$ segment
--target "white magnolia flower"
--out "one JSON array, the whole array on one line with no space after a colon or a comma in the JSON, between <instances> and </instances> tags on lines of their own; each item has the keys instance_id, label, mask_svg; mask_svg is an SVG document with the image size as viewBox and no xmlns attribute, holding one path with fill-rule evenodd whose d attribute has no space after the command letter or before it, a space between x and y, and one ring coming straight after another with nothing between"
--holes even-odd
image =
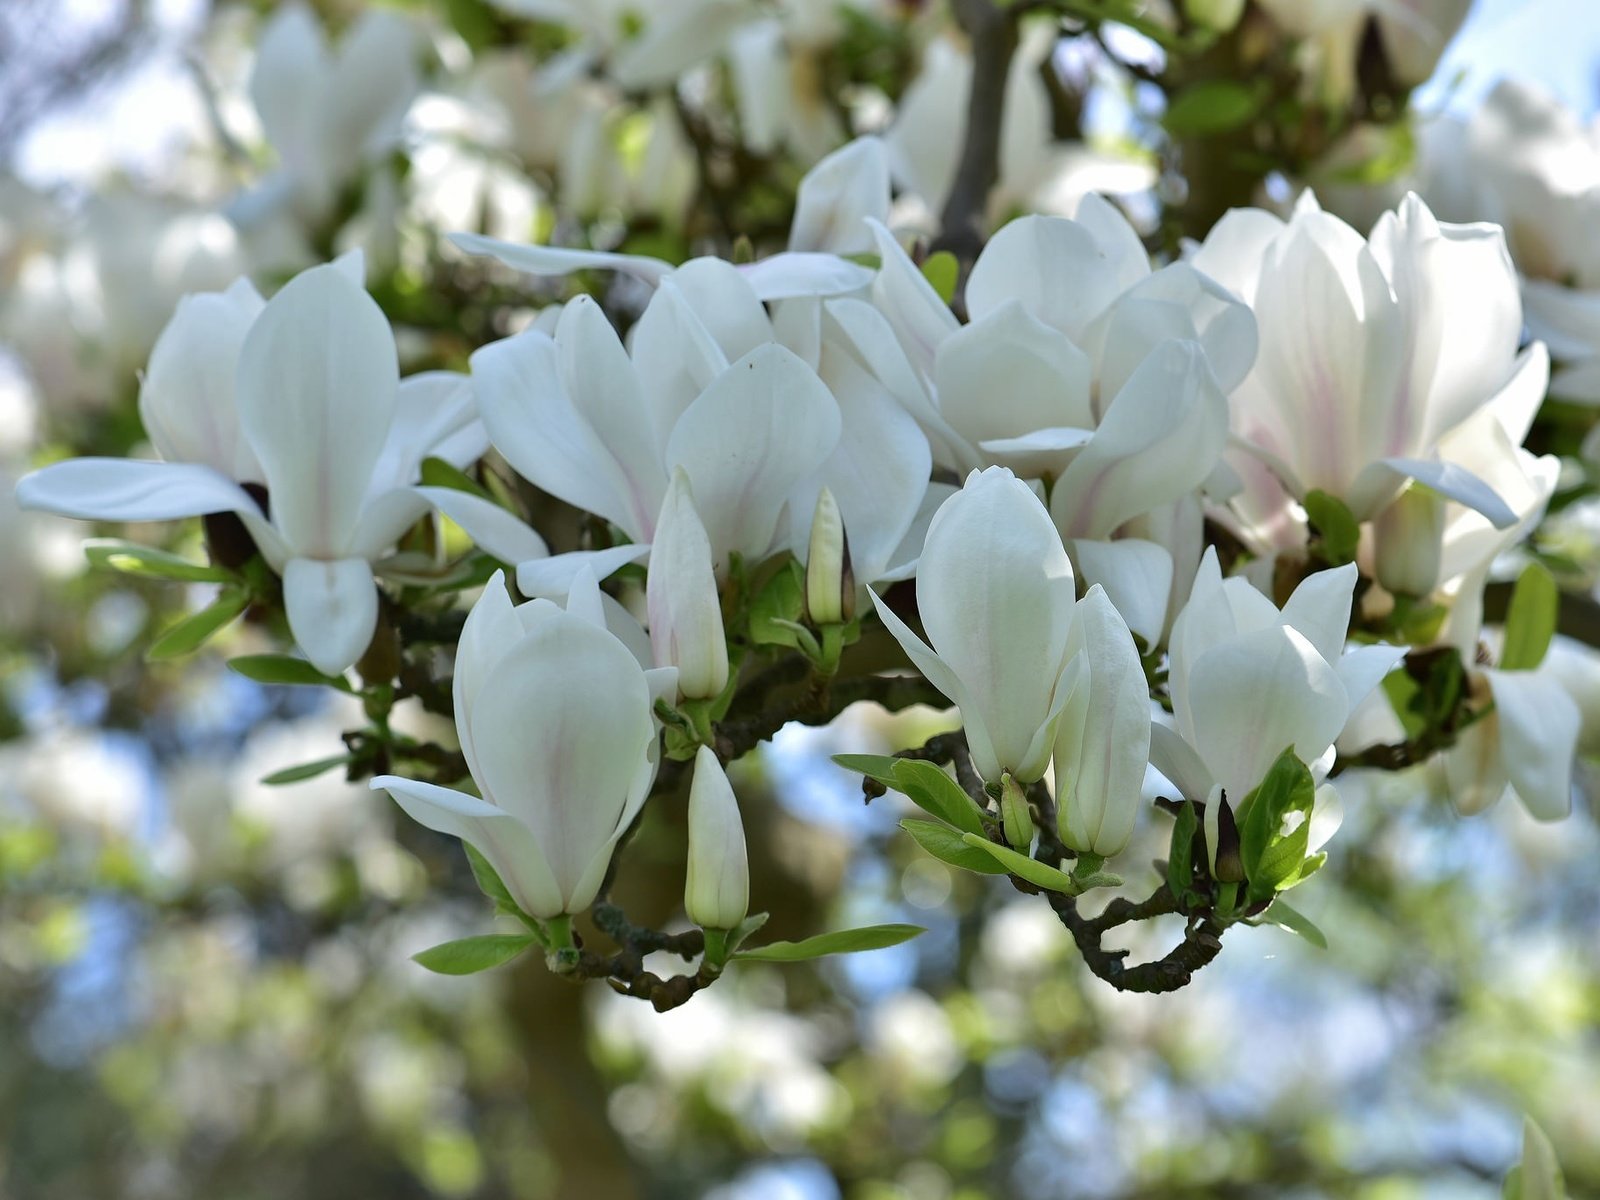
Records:
<instances>
[{"instance_id":1,"label":"white magnolia flower","mask_svg":"<svg viewBox=\"0 0 1600 1200\"><path fill-rule=\"evenodd\" d=\"M675 670L646 671L626 644L609 632L598 586L586 572L575 583L564 608L540 598L514 607L498 572L469 614L458 644L453 683L455 717L462 751L481 796L394 776L377 777L370 786L386 789L417 822L470 843L490 862L522 909L541 919L585 910L595 898L617 842L637 814L652 787L658 763L658 737L651 707L675 687Z\"/></svg>"},{"instance_id":2,"label":"white magnolia flower","mask_svg":"<svg viewBox=\"0 0 1600 1200\"><path fill-rule=\"evenodd\" d=\"M1546 670L1504 670L1485 668L1471 671L1470 686L1489 710L1459 733L1454 744L1442 754L1444 774L1452 801L1461 814L1475 814L1495 804L1508 792L1517 796L1532 816L1543 821L1561 820L1571 812L1572 769L1583 724L1582 712L1557 674Z\"/></svg>"},{"instance_id":3,"label":"white magnolia flower","mask_svg":"<svg viewBox=\"0 0 1600 1200\"><path fill-rule=\"evenodd\" d=\"M1175 568L1164 546L1136 538L1112 540L1127 523L1213 483L1228 431L1227 390L1248 373L1255 353L1255 323L1243 304L1186 263L1153 272L1141 242L1123 217L1102 198L1087 196L1072 219L1036 216L1014 220L992 237L972 269L965 295L971 322L962 326L884 227L874 224L882 264L868 302L842 298L828 304L861 360L921 424L933 448L935 461L962 472L991 462L1052 482L1051 512L1086 578L1101 583L1137 633L1151 645L1158 639Z\"/></svg>"},{"instance_id":4,"label":"white magnolia flower","mask_svg":"<svg viewBox=\"0 0 1600 1200\"><path fill-rule=\"evenodd\" d=\"M341 672L359 658L371 639L378 613L373 567L431 502L474 529L478 510L493 507L463 493L415 488L420 462L432 454L463 465L480 456L486 444L466 377L439 371L400 380L394 339L384 314L360 285L361 260L359 254L297 275L268 303L243 279L224 293L189 297L158 340L139 399L149 436L164 461L88 458L56 463L21 480L16 491L21 505L82 519L122 521L168 520L218 513L237 513L270 566L283 577L284 602L292 634L315 666L326 672ZM521 530L500 536L519 555L539 552L537 536ZM499 544L494 523L480 540ZM261 502L243 484L266 489Z\"/></svg>"},{"instance_id":5,"label":"white magnolia flower","mask_svg":"<svg viewBox=\"0 0 1600 1200\"><path fill-rule=\"evenodd\" d=\"M731 930L742 922L748 910L749 874L745 837L736 797L716 754L703 744L697 751L688 807L688 858L684 908L690 920L706 929Z\"/></svg>"},{"instance_id":6,"label":"white magnolia flower","mask_svg":"<svg viewBox=\"0 0 1600 1200\"><path fill-rule=\"evenodd\" d=\"M1449 42L1466 18L1473 0L1259 0L1260 5L1289 35L1310 40L1311 58L1319 68L1322 92L1338 102L1349 96L1356 83L1357 59L1369 19L1375 23L1380 43L1391 74L1401 84L1415 86L1429 79Z\"/></svg>"},{"instance_id":7,"label":"white magnolia flower","mask_svg":"<svg viewBox=\"0 0 1600 1200\"><path fill-rule=\"evenodd\" d=\"M1376 517L1410 479L1477 510L1502 529L1516 520L1503 498L1447 451L1458 450L1446 437L1509 392L1518 397L1543 391L1548 360L1539 346L1517 355L1522 319L1516 283L1499 228L1440 224L1414 194L1380 220L1367 241L1305 194L1288 223L1257 209L1233 210L1217 225L1190 261L1234 290L1255 309L1262 344L1255 368L1232 397L1234 431L1271 472L1236 459L1246 489L1233 502L1244 530L1271 530L1286 510L1285 490L1297 498L1316 488L1344 500L1359 521Z\"/></svg>"},{"instance_id":8,"label":"white magnolia flower","mask_svg":"<svg viewBox=\"0 0 1600 1200\"><path fill-rule=\"evenodd\" d=\"M1157 724L1152 730L1151 761L1188 799L1205 800L1218 785L1235 806L1251 792L1285 748L1291 748L1303 762L1315 765L1334 744L1356 706L1405 653L1405 647L1367 646L1345 653L1353 589L1359 575L1354 564L1307 575L1281 610L1242 577L1223 579L1214 548L1207 550L1188 603L1174 625L1170 644L1169 681L1176 731Z\"/></svg>"},{"instance_id":9,"label":"white magnolia flower","mask_svg":"<svg viewBox=\"0 0 1600 1200\"><path fill-rule=\"evenodd\" d=\"M1069 651L1074 609L1073 569L1049 516L1033 491L1004 467L970 474L963 489L945 502L932 520L916 574L917 607L929 641L924 642L875 594L871 596L881 619L928 681L960 708L974 765L986 782L998 782L1005 771L1024 784L1042 778L1056 742L1058 723L1082 671Z\"/></svg>"},{"instance_id":10,"label":"white magnolia flower","mask_svg":"<svg viewBox=\"0 0 1600 1200\"><path fill-rule=\"evenodd\" d=\"M277 154L279 168L243 206L246 217L261 219L286 204L301 221L319 222L332 207L342 186L399 143L404 117L419 87L417 32L408 21L393 12L377 8L364 10L333 49L315 14L302 2L280 6L262 31L248 88L266 138Z\"/></svg>"}]
</instances>

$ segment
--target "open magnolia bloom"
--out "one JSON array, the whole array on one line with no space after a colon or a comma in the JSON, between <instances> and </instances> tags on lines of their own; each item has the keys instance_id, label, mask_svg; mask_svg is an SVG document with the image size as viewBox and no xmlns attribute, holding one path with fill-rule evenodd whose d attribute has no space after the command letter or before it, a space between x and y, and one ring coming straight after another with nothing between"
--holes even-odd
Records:
<instances>
[{"instance_id":1,"label":"open magnolia bloom","mask_svg":"<svg viewBox=\"0 0 1600 1200\"><path fill-rule=\"evenodd\" d=\"M266 303L246 280L221 293L196 295L183 301L154 350L139 402L151 440L165 461L89 458L56 463L22 479L16 492L22 506L95 521L150 521L232 512L242 520L268 564L281 576L289 627L306 656L323 672L338 673L356 662L371 640L379 609L372 568L427 510L430 501L415 485L421 461L432 454L465 466L487 448L466 376L435 371L400 380L394 339L385 316L359 282L362 264L358 253L299 274ZM452 492L441 502L469 522L487 503ZM535 553L543 545L531 531L515 542L521 553ZM262 501L242 484L266 490Z\"/></svg>"},{"instance_id":2,"label":"open magnolia bloom","mask_svg":"<svg viewBox=\"0 0 1600 1200\"><path fill-rule=\"evenodd\" d=\"M924 642L874 592L872 598L881 619L928 681L960 708L974 765L984 781L996 784L1007 771L1022 784L1042 778L1050 759L1061 717L1081 672L1069 646L1075 605L1072 566L1045 509L1030 487L1003 467L970 473L962 490L944 502L929 527L916 578L917 607L929 641Z\"/></svg>"},{"instance_id":3,"label":"open magnolia bloom","mask_svg":"<svg viewBox=\"0 0 1600 1200\"><path fill-rule=\"evenodd\" d=\"M302 2L282 5L264 27L248 87L264 133L278 157L278 170L236 205L234 216L249 227L289 210L299 221L317 223L332 209L342 186L399 144L404 117L421 84L415 62L421 47L417 30L397 13L377 8L364 10L332 49L317 16Z\"/></svg>"},{"instance_id":4,"label":"open magnolia bloom","mask_svg":"<svg viewBox=\"0 0 1600 1200\"><path fill-rule=\"evenodd\" d=\"M826 307L851 340L852 349L924 428L937 463L962 472L993 463L1051 483L1050 512L1085 578L1102 584L1140 637L1153 646L1160 636L1175 566L1165 545L1117 535L1129 521L1175 503L1214 481L1228 432L1227 390L1247 374L1255 353L1254 321L1244 305L1186 263L1155 271L1136 233L1108 202L1085 196L1074 219L1032 216L1010 222L990 240L972 269L965 295L971 322L963 326L885 228L874 224L882 264L868 301L831 300Z\"/></svg>"},{"instance_id":5,"label":"open magnolia bloom","mask_svg":"<svg viewBox=\"0 0 1600 1200\"><path fill-rule=\"evenodd\" d=\"M1241 576L1223 579L1214 549L1207 549L1189 601L1175 623L1170 641L1169 684L1176 731L1159 724L1152 729L1151 761L1188 799L1205 800L1218 787L1236 805L1257 785L1287 746L1306 764L1316 766L1337 739L1356 706L1404 655L1406 648L1372 644L1345 653L1353 590L1359 574L1353 564L1308 575L1280 610Z\"/></svg>"},{"instance_id":6,"label":"open magnolia bloom","mask_svg":"<svg viewBox=\"0 0 1600 1200\"><path fill-rule=\"evenodd\" d=\"M1232 210L1212 231L1190 261L1251 303L1260 326L1261 350L1254 369L1232 396L1233 427L1245 452L1258 456L1271 472L1239 462L1246 488L1233 504L1245 528L1272 528L1286 507L1285 491L1298 500L1317 489L1343 501L1358 520L1374 519L1411 479L1478 511L1502 529L1517 519L1502 497L1460 462L1447 456L1446 436L1505 393L1542 395L1548 362L1537 346L1518 355L1522 308L1501 231L1490 225L1441 225L1414 194L1378 221L1368 241L1305 194L1288 223L1257 209Z\"/></svg>"},{"instance_id":7,"label":"open magnolia bloom","mask_svg":"<svg viewBox=\"0 0 1600 1200\"><path fill-rule=\"evenodd\" d=\"M599 889L616 843L645 802L658 766L658 733L651 706L676 687L676 670L647 671L625 643L608 630L601 595L592 575L583 571L573 585L564 608L541 598L513 607L501 573L495 575L467 618L457 648L453 686L455 718L463 756L482 797L393 775L372 779L372 788L387 789L409 816L426 826L469 842L493 866L520 907L541 920L587 909Z\"/></svg>"}]
</instances>

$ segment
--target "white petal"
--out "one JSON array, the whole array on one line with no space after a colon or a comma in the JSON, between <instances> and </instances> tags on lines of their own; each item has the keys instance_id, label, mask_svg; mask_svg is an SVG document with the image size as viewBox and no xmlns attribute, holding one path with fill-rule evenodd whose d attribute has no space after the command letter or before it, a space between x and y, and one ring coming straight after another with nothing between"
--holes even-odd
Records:
<instances>
[{"instance_id":1,"label":"white petal","mask_svg":"<svg viewBox=\"0 0 1600 1200\"><path fill-rule=\"evenodd\" d=\"M832 254L813 252L786 252L737 268L760 300L771 301L789 298L836 296L861 290L872 282L875 273L868 268Z\"/></svg>"},{"instance_id":2,"label":"white petal","mask_svg":"<svg viewBox=\"0 0 1600 1200\"><path fill-rule=\"evenodd\" d=\"M1405 657L1408 647L1380 645L1359 646L1333 661L1333 666L1347 694L1352 710L1363 701L1392 669Z\"/></svg>"},{"instance_id":3,"label":"white petal","mask_svg":"<svg viewBox=\"0 0 1600 1200\"><path fill-rule=\"evenodd\" d=\"M437 510L460 526L480 549L503 562L514 565L548 556L548 548L542 537L530 526L498 505L467 492L444 487L418 487L415 491Z\"/></svg>"},{"instance_id":4,"label":"white petal","mask_svg":"<svg viewBox=\"0 0 1600 1200\"><path fill-rule=\"evenodd\" d=\"M107 458L81 458L56 463L24 476L17 484L16 497L19 507L87 520L153 521L177 519L222 512L260 513L255 501L235 483L207 466Z\"/></svg>"},{"instance_id":5,"label":"white petal","mask_svg":"<svg viewBox=\"0 0 1600 1200\"><path fill-rule=\"evenodd\" d=\"M1334 671L1302 635L1284 625L1240 634L1202 653L1189 673L1188 686L1197 749L1232 801L1242 801L1286 747L1292 747L1303 762L1310 762L1322 754L1343 729L1349 710L1348 699Z\"/></svg>"},{"instance_id":6,"label":"white petal","mask_svg":"<svg viewBox=\"0 0 1600 1200\"><path fill-rule=\"evenodd\" d=\"M1572 766L1581 729L1581 715L1575 703L1556 680L1535 672L1484 670L1494 697L1501 753L1510 784L1531 814L1539 820L1550 821L1566 818L1572 807Z\"/></svg>"},{"instance_id":7,"label":"white petal","mask_svg":"<svg viewBox=\"0 0 1600 1200\"><path fill-rule=\"evenodd\" d=\"M397 353L389 324L375 301L337 269L327 265L300 273L273 297L256 321L241 350L236 388L241 426L266 475L273 523L298 555L335 558L348 553L371 480L395 415L398 383Z\"/></svg>"},{"instance_id":8,"label":"white petal","mask_svg":"<svg viewBox=\"0 0 1600 1200\"><path fill-rule=\"evenodd\" d=\"M573 551L517 563L517 587L522 594L532 597L554 597L567 595L580 571L590 569L596 578L603 580L625 565L646 559L650 552L650 544L626 544L596 551Z\"/></svg>"},{"instance_id":9,"label":"white petal","mask_svg":"<svg viewBox=\"0 0 1600 1200\"><path fill-rule=\"evenodd\" d=\"M885 317L913 367L925 377L931 377L937 346L960 327L956 318L928 281L910 260L888 229L878 221L868 219L880 259L880 267L872 286L872 300Z\"/></svg>"},{"instance_id":10,"label":"white petal","mask_svg":"<svg viewBox=\"0 0 1600 1200\"><path fill-rule=\"evenodd\" d=\"M1158 771L1177 788L1182 798L1200 800L1207 796L1214 783L1210 770L1193 747L1175 730L1158 722L1153 722L1150 731L1150 762Z\"/></svg>"},{"instance_id":11,"label":"white petal","mask_svg":"<svg viewBox=\"0 0 1600 1200\"><path fill-rule=\"evenodd\" d=\"M450 242L469 254L492 257L517 270L537 276L559 276L586 269L614 269L637 277L650 284L655 284L674 269L673 264L654 257L539 245L520 244L468 233L448 234Z\"/></svg>"},{"instance_id":12,"label":"white petal","mask_svg":"<svg viewBox=\"0 0 1600 1200\"><path fill-rule=\"evenodd\" d=\"M1373 475L1386 470L1393 485L1397 487L1409 479L1416 479L1443 495L1464 505L1483 515L1498 529L1506 529L1517 524L1517 515L1491 487L1476 475L1457 464L1438 461L1394 457L1383 459L1362 475ZM1360 489L1367 480L1358 481L1358 489L1376 494L1377 488Z\"/></svg>"},{"instance_id":13,"label":"white petal","mask_svg":"<svg viewBox=\"0 0 1600 1200\"><path fill-rule=\"evenodd\" d=\"M1152 649L1160 645L1173 579L1173 561L1164 546L1140 539L1128 538L1114 541L1075 539L1070 547L1071 555L1083 580L1091 586L1100 586L1130 630Z\"/></svg>"},{"instance_id":14,"label":"white petal","mask_svg":"<svg viewBox=\"0 0 1600 1200\"><path fill-rule=\"evenodd\" d=\"M720 572L726 568L730 554L739 552L750 565L762 560L772 545L785 499L800 481L815 472L833 451L840 435L841 421L837 403L819 378L794 354L773 342L758 347L730 366L690 406L677 423L667 444L668 467L687 470Z\"/></svg>"},{"instance_id":15,"label":"white petal","mask_svg":"<svg viewBox=\"0 0 1600 1200\"><path fill-rule=\"evenodd\" d=\"M888 158L883 142L875 137L860 137L818 161L803 177L796 192L795 213L791 223L788 247L791 251L826 251L842 255L868 252L873 245L872 234L865 223L869 217L883 223L889 219L890 185Z\"/></svg>"},{"instance_id":16,"label":"white petal","mask_svg":"<svg viewBox=\"0 0 1600 1200\"><path fill-rule=\"evenodd\" d=\"M526 825L488 802L458 791L386 774L370 780L372 789L386 789L406 813L418 823L471 844L489 861L516 901L528 914L543 919L561 914L564 902L542 851Z\"/></svg>"},{"instance_id":17,"label":"white petal","mask_svg":"<svg viewBox=\"0 0 1600 1200\"><path fill-rule=\"evenodd\" d=\"M975 768L985 780L998 780L1002 771L984 724L982 713L964 702L968 696L960 680L950 668L875 592L868 590L880 620L905 651L916 669L939 691L962 710L962 718Z\"/></svg>"},{"instance_id":18,"label":"white petal","mask_svg":"<svg viewBox=\"0 0 1600 1200\"><path fill-rule=\"evenodd\" d=\"M326 105L319 113L329 167L346 167L373 158L399 143L404 117L420 86L416 62L423 47L420 31L396 12L368 8L342 36Z\"/></svg>"},{"instance_id":19,"label":"white petal","mask_svg":"<svg viewBox=\"0 0 1600 1200\"><path fill-rule=\"evenodd\" d=\"M1337 663L1342 653L1348 636L1353 590L1359 578L1358 568L1352 563L1336 568L1313 572L1304 578L1282 608L1282 622L1300 631L1329 663Z\"/></svg>"},{"instance_id":20,"label":"white petal","mask_svg":"<svg viewBox=\"0 0 1600 1200\"><path fill-rule=\"evenodd\" d=\"M249 93L266 136L287 164L302 169L321 165L312 158L319 136L316 129L317 107L325 97L321 83L331 72L331 57L320 24L305 5L297 3L283 6L261 32L249 81Z\"/></svg>"},{"instance_id":21,"label":"white petal","mask_svg":"<svg viewBox=\"0 0 1600 1200\"><path fill-rule=\"evenodd\" d=\"M658 520L647 581L648 620L655 665L678 667L680 689L685 698L706 699L719 695L728 681L729 661L710 543L695 506L689 479L681 468L675 472Z\"/></svg>"},{"instance_id":22,"label":"white petal","mask_svg":"<svg viewBox=\"0 0 1600 1200\"><path fill-rule=\"evenodd\" d=\"M1142 248L1136 260L1108 255L1093 230L1083 222L1034 214L1011 221L992 237L973 266L966 290L968 310L975 322L1000 309L1007 301L1018 300L1031 315L1080 343L1089 324L1110 306L1113 300L1150 270Z\"/></svg>"},{"instance_id":23,"label":"white petal","mask_svg":"<svg viewBox=\"0 0 1600 1200\"><path fill-rule=\"evenodd\" d=\"M378 597L370 566L364 558L329 561L294 558L287 563L283 573L283 591L286 617L296 641L313 665L326 674L338 674L354 664L366 650L373 637L378 615Z\"/></svg>"}]
</instances>

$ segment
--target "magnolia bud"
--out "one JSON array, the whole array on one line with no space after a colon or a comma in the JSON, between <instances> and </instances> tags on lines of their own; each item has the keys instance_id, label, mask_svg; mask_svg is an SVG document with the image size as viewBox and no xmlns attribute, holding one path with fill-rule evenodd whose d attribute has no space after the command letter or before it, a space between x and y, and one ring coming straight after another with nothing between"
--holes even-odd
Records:
<instances>
[{"instance_id":1,"label":"magnolia bud","mask_svg":"<svg viewBox=\"0 0 1600 1200\"><path fill-rule=\"evenodd\" d=\"M677 666L680 696L689 699L703 699L717 696L727 684L730 669L709 539L695 507L687 474L680 468L675 471L661 510L652 547L646 590L651 645L657 666Z\"/></svg>"},{"instance_id":2,"label":"magnolia bud","mask_svg":"<svg viewBox=\"0 0 1600 1200\"><path fill-rule=\"evenodd\" d=\"M1445 499L1433 489L1413 483L1404 489L1374 520L1375 567L1378 580L1386 590L1397 595L1421 597L1431 594L1438 583L1445 518Z\"/></svg>"},{"instance_id":3,"label":"magnolia bud","mask_svg":"<svg viewBox=\"0 0 1600 1200\"><path fill-rule=\"evenodd\" d=\"M688 862L684 904L689 919L703 928L722 930L735 928L744 918L748 907L749 878L745 839L735 794L715 753L702 744L697 753L688 809Z\"/></svg>"},{"instance_id":4,"label":"magnolia bud","mask_svg":"<svg viewBox=\"0 0 1600 1200\"><path fill-rule=\"evenodd\" d=\"M1210 868L1213 878L1220 882L1242 882L1245 876L1242 860L1240 837L1234 815L1223 788L1218 784L1212 788L1206 804L1204 827Z\"/></svg>"},{"instance_id":5,"label":"magnolia bud","mask_svg":"<svg viewBox=\"0 0 1600 1200\"><path fill-rule=\"evenodd\" d=\"M848 547L848 539L836 501L828 488L822 487L818 497L810 533L806 571L806 609L812 623L817 626L846 623L854 617L856 589Z\"/></svg>"},{"instance_id":6,"label":"magnolia bud","mask_svg":"<svg viewBox=\"0 0 1600 1200\"><path fill-rule=\"evenodd\" d=\"M1016 850L1025 850L1031 845L1035 831L1033 819L1023 788L1008 771L1002 778L1001 806L1002 828L1007 841Z\"/></svg>"}]
</instances>

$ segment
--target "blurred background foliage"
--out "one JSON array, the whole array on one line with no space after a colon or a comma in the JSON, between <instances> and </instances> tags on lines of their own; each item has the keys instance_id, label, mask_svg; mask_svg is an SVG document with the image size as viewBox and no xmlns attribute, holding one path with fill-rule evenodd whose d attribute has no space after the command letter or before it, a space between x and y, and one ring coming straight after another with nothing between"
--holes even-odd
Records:
<instances>
[{"instance_id":1,"label":"blurred background foliage","mask_svg":"<svg viewBox=\"0 0 1600 1200\"><path fill-rule=\"evenodd\" d=\"M462 228L663 255L766 252L782 244L800 174L849 132L904 123L934 43L962 46L953 18L935 3L769 4L789 52L785 120L815 99L822 115L755 139L728 60L713 47L673 85L620 86L598 67L541 90L540 79L596 20L625 42L648 4L417 0L393 6L417 25L421 84L403 138L286 241L243 203L273 162L245 93L251 46L276 6L196 0L6 0L0 27L0 535L0 1195L10 1200L343 1200L348 1197L957 1200L998 1197L1435 1200L1497 1197L1528 1113L1551 1135L1574 1197L1600 1196L1600 859L1588 777L1574 817L1546 828L1510 805L1460 821L1422 774L1345 780L1347 819L1327 869L1296 898L1333 940L1324 952L1274 929L1250 931L1176 996L1121 996L1087 975L1046 905L936 863L897 834L897 795L872 802L826 755L914 745L954 720L919 708L894 719L859 707L826 730L790 730L740 767L755 895L778 937L838 921L912 920L930 931L915 943L821 966L747 966L672 1014L554 979L535 961L468 979L433 977L407 960L416 949L481 928L486 914L455 844L395 818L389 802L334 772L275 787L263 776L334 752L360 714L310 690L256 685L225 670L224 657L272 648L267 632L244 623L194 661L149 666L141 650L204 591L85 569L78 526L14 512L8 479L63 454L137 452L136 372L178 295L250 271L265 282L339 248L365 245L372 288L402 335L408 370L453 365L575 286L521 280L450 251L439 232ZM1285 201L1304 178L1352 215L1415 166L1409 79L1398 79L1369 23L1343 77L1249 4L1226 36L1197 40L1188 4L1169 37L1156 4L1066 3L1027 66L1039 88L1033 156L1004 167L995 218L1097 189L1117 192L1160 252L1236 203ZM1592 588L1600 549L1580 447L1593 411L1550 409L1538 437L1573 460L1573 478L1537 547L1574 587ZM682 891L683 796L651 809L618 897L640 921L670 920ZM1596 69L1600 28L1585 3L1547 6L1547 40ZM1428 83L1433 112L1498 68L1481 49ZM638 308L626 280L579 277L616 314ZM329 29L349 28L362 5L334 0L315 6ZM931 140L956 138L938 125L902 139L908 172ZM1164 856L1166 828L1156 819L1130 863ZM195 554L194 529L136 533ZM437 732L438 718L403 710L396 720ZM926 229L940 200L921 195Z\"/></svg>"}]
</instances>

